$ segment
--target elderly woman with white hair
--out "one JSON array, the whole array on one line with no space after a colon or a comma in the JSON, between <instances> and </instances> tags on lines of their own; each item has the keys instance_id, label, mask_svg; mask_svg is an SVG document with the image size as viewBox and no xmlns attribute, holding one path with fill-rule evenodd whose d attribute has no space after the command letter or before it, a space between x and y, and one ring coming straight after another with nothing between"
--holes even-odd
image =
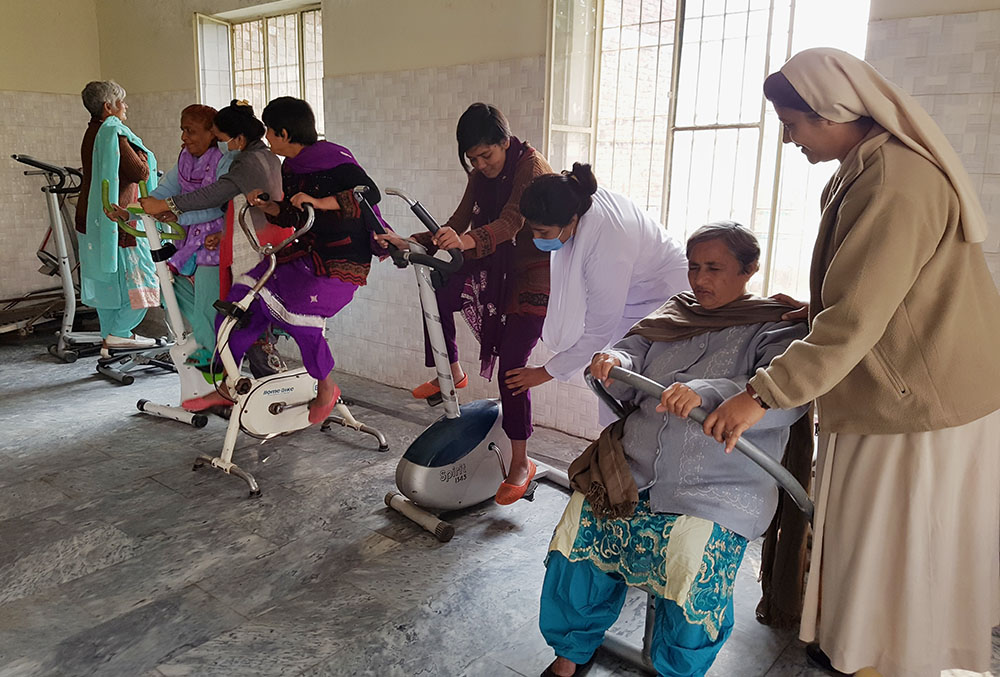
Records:
<instances>
[{"instance_id":1,"label":"elderly woman with white hair","mask_svg":"<svg viewBox=\"0 0 1000 677\"><path fill-rule=\"evenodd\" d=\"M812 660L829 670L901 677L924 677L955 669L986 672L991 663L991 629L1000 622L1000 387L996 384L1000 368L1000 299L982 253L988 227L971 181L941 130L914 100L864 61L834 49L811 49L798 54L765 81L764 90L784 127L784 142L796 144L812 163L837 159L841 163L822 194L822 213L811 267L810 333L750 379L747 391L729 399L705 421L705 430L730 447L771 408L787 409L817 399L820 431L813 551L800 633Z\"/></svg>"},{"instance_id":2,"label":"elderly woman with white hair","mask_svg":"<svg viewBox=\"0 0 1000 677\"><path fill-rule=\"evenodd\" d=\"M147 309L160 304L159 288L148 244L145 238L137 238L119 229L103 210L101 194L103 180L109 181L112 201L123 206L134 202L138 195L138 182L147 181L151 190L156 187L156 157L124 123L128 106L125 102L125 90L113 81L88 82L82 93L83 102L91 116L81 147L83 179L75 220L80 246L81 298L85 304L97 310L103 339L102 354L107 357L113 349L126 350L153 347L157 341L136 335L133 330L143 319Z\"/></svg>"}]
</instances>

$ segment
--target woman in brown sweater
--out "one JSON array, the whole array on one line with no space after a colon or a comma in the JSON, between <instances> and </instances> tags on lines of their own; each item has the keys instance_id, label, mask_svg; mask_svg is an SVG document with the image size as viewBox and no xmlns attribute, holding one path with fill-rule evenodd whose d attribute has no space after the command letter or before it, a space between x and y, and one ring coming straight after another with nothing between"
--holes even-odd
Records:
<instances>
[{"instance_id":1,"label":"woman in brown sweater","mask_svg":"<svg viewBox=\"0 0 1000 677\"><path fill-rule=\"evenodd\" d=\"M83 103L92 116L81 145L83 180L75 217L76 229L80 232L81 255L81 298L84 303L97 309L103 338L102 355L109 356L109 350L153 347L157 341L134 334L133 330L143 319L148 308L160 305L159 288L147 241L127 234L105 216L100 200L101 182L106 179L117 186L116 204L125 205L135 202L138 195L138 182L150 179L150 162L155 160L139 139L123 123L126 118L125 90L113 81L96 81L87 84L82 93ZM98 143L102 160L95 176L95 147ZM110 250L116 239L117 251Z\"/></svg>"},{"instance_id":2,"label":"woman in brown sweater","mask_svg":"<svg viewBox=\"0 0 1000 677\"><path fill-rule=\"evenodd\" d=\"M536 469L527 457L526 443L532 432L530 393L526 390L518 394L504 380L510 371L524 367L530 354L540 337L549 295L549 254L537 249L518 209L522 192L535 177L553 172L545 159L527 143L513 136L505 116L493 106L479 102L470 106L460 118L456 132L459 159L468 174L467 188L454 214L434 236L425 231L411 238L426 247L462 248L467 263L436 294L455 384L461 389L469 382L459 362L454 314L460 311L480 342L481 376L492 378L495 362L499 358L499 385L503 416L503 428L512 443L512 465L496 496L497 503L510 504L522 497ZM426 398L440 391L436 378L413 390L414 397ZM425 330L425 365L433 368L433 356ZM401 247L407 247L404 241L390 234L384 238Z\"/></svg>"}]
</instances>

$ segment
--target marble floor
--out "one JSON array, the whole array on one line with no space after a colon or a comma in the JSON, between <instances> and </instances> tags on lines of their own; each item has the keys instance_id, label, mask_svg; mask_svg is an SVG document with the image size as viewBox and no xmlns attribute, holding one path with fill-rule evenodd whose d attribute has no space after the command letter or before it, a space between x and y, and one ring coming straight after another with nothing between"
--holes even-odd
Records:
<instances>
[{"instance_id":1,"label":"marble floor","mask_svg":"<svg viewBox=\"0 0 1000 677\"><path fill-rule=\"evenodd\" d=\"M373 439L348 430L308 430L263 444L243 437L235 459L259 479L264 496L248 501L243 482L213 470L190 471L195 454L219 450L226 422L214 417L203 430L137 413L136 399L172 404L177 396L175 376L141 375L132 386L119 386L95 374L93 359L62 365L45 355L45 337L26 339L0 337L0 677L114 675L161 677L231 675L403 675L496 677L539 674L552 658L537 629L537 605L547 541L567 497L562 490L542 483L533 502L504 508L488 503L453 517L457 535L445 545L384 506L383 495L393 488L394 465L405 446L438 414L403 391L347 375L338 378L358 417L386 433L392 450L379 454ZM754 546L739 572L736 598L737 626L709 674L713 676L821 677L823 673L809 668L793 635L759 625L752 615L760 592L754 577L760 549ZM530 444L534 453L564 467L585 441L540 428ZM638 638L642 623L642 598L630 596L617 631ZM639 674L603 653L591 676Z\"/></svg>"}]
</instances>

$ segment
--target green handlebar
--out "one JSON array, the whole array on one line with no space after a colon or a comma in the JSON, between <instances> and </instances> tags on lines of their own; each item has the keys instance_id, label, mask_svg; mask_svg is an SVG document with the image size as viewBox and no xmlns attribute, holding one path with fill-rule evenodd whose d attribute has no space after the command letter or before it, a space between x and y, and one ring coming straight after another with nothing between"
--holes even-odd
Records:
<instances>
[{"instance_id":1,"label":"green handlebar","mask_svg":"<svg viewBox=\"0 0 1000 677\"><path fill-rule=\"evenodd\" d=\"M170 232L161 232L161 240L167 241L172 240L183 240L186 236L185 228L174 222L162 224L170 227ZM108 179L103 179L101 186L102 203L105 210L110 211L111 207L110 196L110 185ZM127 233L137 237L146 237L146 233L133 228L128 222L115 220L119 227ZM148 189L145 180L138 183L139 191L141 197L148 197ZM140 215L145 213L140 206L125 208L132 214Z\"/></svg>"}]
</instances>

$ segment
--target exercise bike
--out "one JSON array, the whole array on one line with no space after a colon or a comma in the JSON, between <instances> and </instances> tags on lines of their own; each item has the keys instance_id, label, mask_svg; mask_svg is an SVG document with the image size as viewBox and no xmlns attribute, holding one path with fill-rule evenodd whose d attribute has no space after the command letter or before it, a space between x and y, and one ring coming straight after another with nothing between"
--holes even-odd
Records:
<instances>
[{"instance_id":1,"label":"exercise bike","mask_svg":"<svg viewBox=\"0 0 1000 677\"><path fill-rule=\"evenodd\" d=\"M67 363L75 362L79 357L97 354L101 350L102 338L99 332L78 332L73 330L76 314L85 309L78 304L79 286L77 276L78 264L75 235L72 224L72 215L66 213L66 198L78 195L81 188L82 174L74 168L56 166L22 154L12 154L13 159L34 169L23 171L27 176L42 175L48 184L40 189L45 195L49 221L49 227L37 252L41 265L38 271L47 276L59 275L60 287L33 292L16 299L1 300L0 332L17 331L23 335L30 333L36 323L59 317L61 311L62 320L57 342L48 348L49 353ZM50 239L54 245L54 253L47 250Z\"/></svg>"},{"instance_id":2,"label":"exercise bike","mask_svg":"<svg viewBox=\"0 0 1000 677\"><path fill-rule=\"evenodd\" d=\"M215 457L203 454L195 459L193 469L210 466L243 479L249 487L249 498L260 497L261 491L254 477L231 461L240 432L265 441L310 427L309 404L317 393L317 381L302 368L258 378L243 376L229 346L229 336L276 269L278 252L310 231L315 217L313 206L307 203L303 206L308 216L303 225L277 245L261 245L245 217L250 205L244 204L238 215L240 227L253 248L269 261L266 271L244 296L237 302L216 301L215 307L226 316L218 328L216 349L223 365L226 387L235 397L221 454ZM356 420L341 399L333 409L338 413L328 417L321 426L322 431L328 430L331 423L347 427L377 438L380 452L389 451L388 443L381 432ZM270 199L265 193L260 199Z\"/></svg>"},{"instance_id":3,"label":"exercise bike","mask_svg":"<svg viewBox=\"0 0 1000 677\"><path fill-rule=\"evenodd\" d=\"M605 634L602 649L651 676L657 674L651 658L652 639L655 621L655 597L647 591L646 611L642 646L636 646L624 638L609 632ZM806 490L787 469L751 442L741 437L734 447L773 477L780 488L785 491L810 522L813 518L814 506ZM624 383L659 400L666 387L637 373L618 367L612 367L609 373L610 378ZM587 384L607 406L621 418L627 414L622 404L607 391L602 383L593 377L588 371L584 376ZM697 423L703 423L708 414L702 407L696 407L689 414L689 418Z\"/></svg>"},{"instance_id":4,"label":"exercise bike","mask_svg":"<svg viewBox=\"0 0 1000 677\"><path fill-rule=\"evenodd\" d=\"M143 230L137 230L124 221L118 221L118 226L131 235L148 239L152 258L155 266L168 327L173 339L169 349L171 362L180 379L181 402L207 395L214 391L221 376L206 372L188 363L188 359L199 347L192 334L185 331L182 315L174 291L172 274L166 263L176 250L173 241L183 240L187 234L184 227L172 222L161 225L137 205L125 207L129 213L139 216L143 224ZM182 422L200 428L207 424L208 418L204 413L190 412L181 407L156 404L140 398L137 403L138 410L145 413ZM106 211L110 211L109 182L105 179L102 183L102 202ZM146 182L140 182L139 187L141 197L149 196ZM167 232L160 232L160 227L168 228Z\"/></svg>"},{"instance_id":5,"label":"exercise bike","mask_svg":"<svg viewBox=\"0 0 1000 677\"><path fill-rule=\"evenodd\" d=\"M444 512L466 508L492 499L507 475L511 459L511 444L502 428L502 411L498 400L481 400L460 406L448 357L435 292L448 275L458 271L464 261L459 249L449 250L450 260L446 261L430 255L419 244L411 242L409 252L390 248L393 261L400 269L412 264L416 276L421 307L431 346L445 414L420 434L411 444L398 463L395 473L397 492L389 492L385 498L385 504L432 533L441 542L448 542L454 536L454 527L431 512ZM537 471L523 498L532 501L538 480L548 479L567 489L569 484L565 474L541 462L535 461ZM414 215L434 234L440 227L423 206L397 189L387 188L384 192L404 200ZM375 232L384 232L362 194L358 199Z\"/></svg>"}]
</instances>

